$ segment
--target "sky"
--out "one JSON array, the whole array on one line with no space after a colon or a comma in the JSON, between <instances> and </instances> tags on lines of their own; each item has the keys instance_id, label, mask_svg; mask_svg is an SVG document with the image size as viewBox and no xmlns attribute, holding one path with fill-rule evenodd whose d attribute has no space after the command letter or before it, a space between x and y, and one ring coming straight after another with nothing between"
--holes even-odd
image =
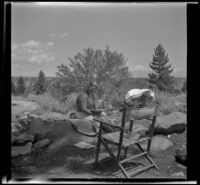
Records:
<instances>
[{"instance_id":1,"label":"sky","mask_svg":"<svg viewBox=\"0 0 200 185\"><path fill-rule=\"evenodd\" d=\"M11 68L12 76L28 76L32 77L37 76L42 69L46 76L53 77L58 70L57 66L62 64L69 65L69 59L75 56L78 52L82 52L84 48L105 49L107 44L112 51L117 51L124 54L127 59L127 64L134 77L147 77L148 73L152 72L149 64L152 60L155 48L161 43L169 57L169 62L174 69L173 75L177 77L186 77L187 69L186 61L187 55L187 41L186 4L174 3L162 4L154 3L150 4L120 3L108 3L100 4L96 3L90 4L83 3L78 5L69 3L58 5L51 4L23 3L12 3L11 16L11 35L12 57Z\"/></svg>"}]
</instances>

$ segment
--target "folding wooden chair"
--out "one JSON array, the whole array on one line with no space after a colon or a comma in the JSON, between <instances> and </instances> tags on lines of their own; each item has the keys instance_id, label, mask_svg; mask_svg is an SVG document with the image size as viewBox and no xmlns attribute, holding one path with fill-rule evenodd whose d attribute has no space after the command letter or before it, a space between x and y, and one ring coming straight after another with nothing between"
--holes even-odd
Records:
<instances>
[{"instance_id":1,"label":"folding wooden chair","mask_svg":"<svg viewBox=\"0 0 200 185\"><path fill-rule=\"evenodd\" d=\"M126 178L129 178L139 173L147 170L153 167L155 167L158 171L158 168L154 161L153 161L149 155L151 142L153 136L154 128L156 120L158 104L157 102L153 107L140 110L138 108L137 110L130 107L125 103L124 104L122 110L121 108L122 113L122 117L121 126L117 125L110 124L98 119L93 119L96 121L100 123L100 124L97 147L96 154L95 162L95 166L99 166L99 162L98 160L100 152L100 148L101 144L105 147L106 150L114 160L119 168ZM148 134L138 136L139 133L134 133L132 129L135 120L142 120L140 119L145 119L152 120L150 125ZM128 162L132 160L142 156L147 158L150 163L151 164L146 166L130 172L130 169L126 169L123 165ZM133 156L127 157L128 149L131 145L136 145L139 149L142 152L138 154ZM118 128L120 130L119 131L103 134L102 129L104 124L107 125ZM109 144L117 146L117 155L115 155L113 150L108 146ZM140 144L141 143L145 141L147 141L147 148L143 149ZM130 125L128 130L125 127L125 123L127 123L127 120ZM128 134L134 136L132 137L126 137Z\"/></svg>"}]
</instances>

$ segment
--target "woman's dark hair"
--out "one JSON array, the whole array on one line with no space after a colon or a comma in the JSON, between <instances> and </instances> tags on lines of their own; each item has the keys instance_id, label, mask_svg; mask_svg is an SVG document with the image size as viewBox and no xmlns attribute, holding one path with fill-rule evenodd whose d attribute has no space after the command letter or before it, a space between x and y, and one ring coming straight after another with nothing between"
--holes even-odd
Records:
<instances>
[{"instance_id":1,"label":"woman's dark hair","mask_svg":"<svg viewBox=\"0 0 200 185\"><path fill-rule=\"evenodd\" d=\"M87 86L86 84L85 91L88 95L90 87L93 86L97 88L98 88L98 86L96 82L95 81L91 81Z\"/></svg>"}]
</instances>

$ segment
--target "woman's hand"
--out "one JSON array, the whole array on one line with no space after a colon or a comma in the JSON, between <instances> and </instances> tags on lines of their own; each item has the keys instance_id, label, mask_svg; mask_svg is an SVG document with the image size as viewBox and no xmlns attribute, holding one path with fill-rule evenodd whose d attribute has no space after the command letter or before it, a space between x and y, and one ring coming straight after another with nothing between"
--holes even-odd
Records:
<instances>
[{"instance_id":1,"label":"woman's hand","mask_svg":"<svg viewBox=\"0 0 200 185\"><path fill-rule=\"evenodd\" d=\"M91 121L93 121L94 117L92 116L88 116L84 119Z\"/></svg>"}]
</instances>

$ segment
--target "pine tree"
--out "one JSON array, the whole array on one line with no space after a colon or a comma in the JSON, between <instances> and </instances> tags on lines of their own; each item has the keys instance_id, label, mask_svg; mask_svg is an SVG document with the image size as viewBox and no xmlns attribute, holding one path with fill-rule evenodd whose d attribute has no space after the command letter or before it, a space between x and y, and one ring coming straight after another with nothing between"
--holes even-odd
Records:
<instances>
[{"instance_id":1,"label":"pine tree","mask_svg":"<svg viewBox=\"0 0 200 185\"><path fill-rule=\"evenodd\" d=\"M14 96L16 93L16 87L12 79L11 82L11 92Z\"/></svg>"},{"instance_id":2,"label":"pine tree","mask_svg":"<svg viewBox=\"0 0 200 185\"><path fill-rule=\"evenodd\" d=\"M25 90L26 89L24 80L22 76L20 76L17 82L17 86L16 91L18 96L19 95L24 94Z\"/></svg>"},{"instance_id":3,"label":"pine tree","mask_svg":"<svg viewBox=\"0 0 200 185\"><path fill-rule=\"evenodd\" d=\"M171 64L169 64L169 62L168 55L164 53L166 52L160 43L155 49L155 53L153 56L153 61L149 64L150 68L155 72L153 73L148 74L150 83L156 85L159 90L166 90L170 91L173 90L174 77L170 75L173 71Z\"/></svg>"},{"instance_id":4,"label":"pine tree","mask_svg":"<svg viewBox=\"0 0 200 185\"><path fill-rule=\"evenodd\" d=\"M39 74L38 79L35 84L34 89L34 90L37 96L38 95L43 94L46 90L46 86L45 88L46 84L45 85L46 82L45 75L42 70L39 72Z\"/></svg>"}]
</instances>

